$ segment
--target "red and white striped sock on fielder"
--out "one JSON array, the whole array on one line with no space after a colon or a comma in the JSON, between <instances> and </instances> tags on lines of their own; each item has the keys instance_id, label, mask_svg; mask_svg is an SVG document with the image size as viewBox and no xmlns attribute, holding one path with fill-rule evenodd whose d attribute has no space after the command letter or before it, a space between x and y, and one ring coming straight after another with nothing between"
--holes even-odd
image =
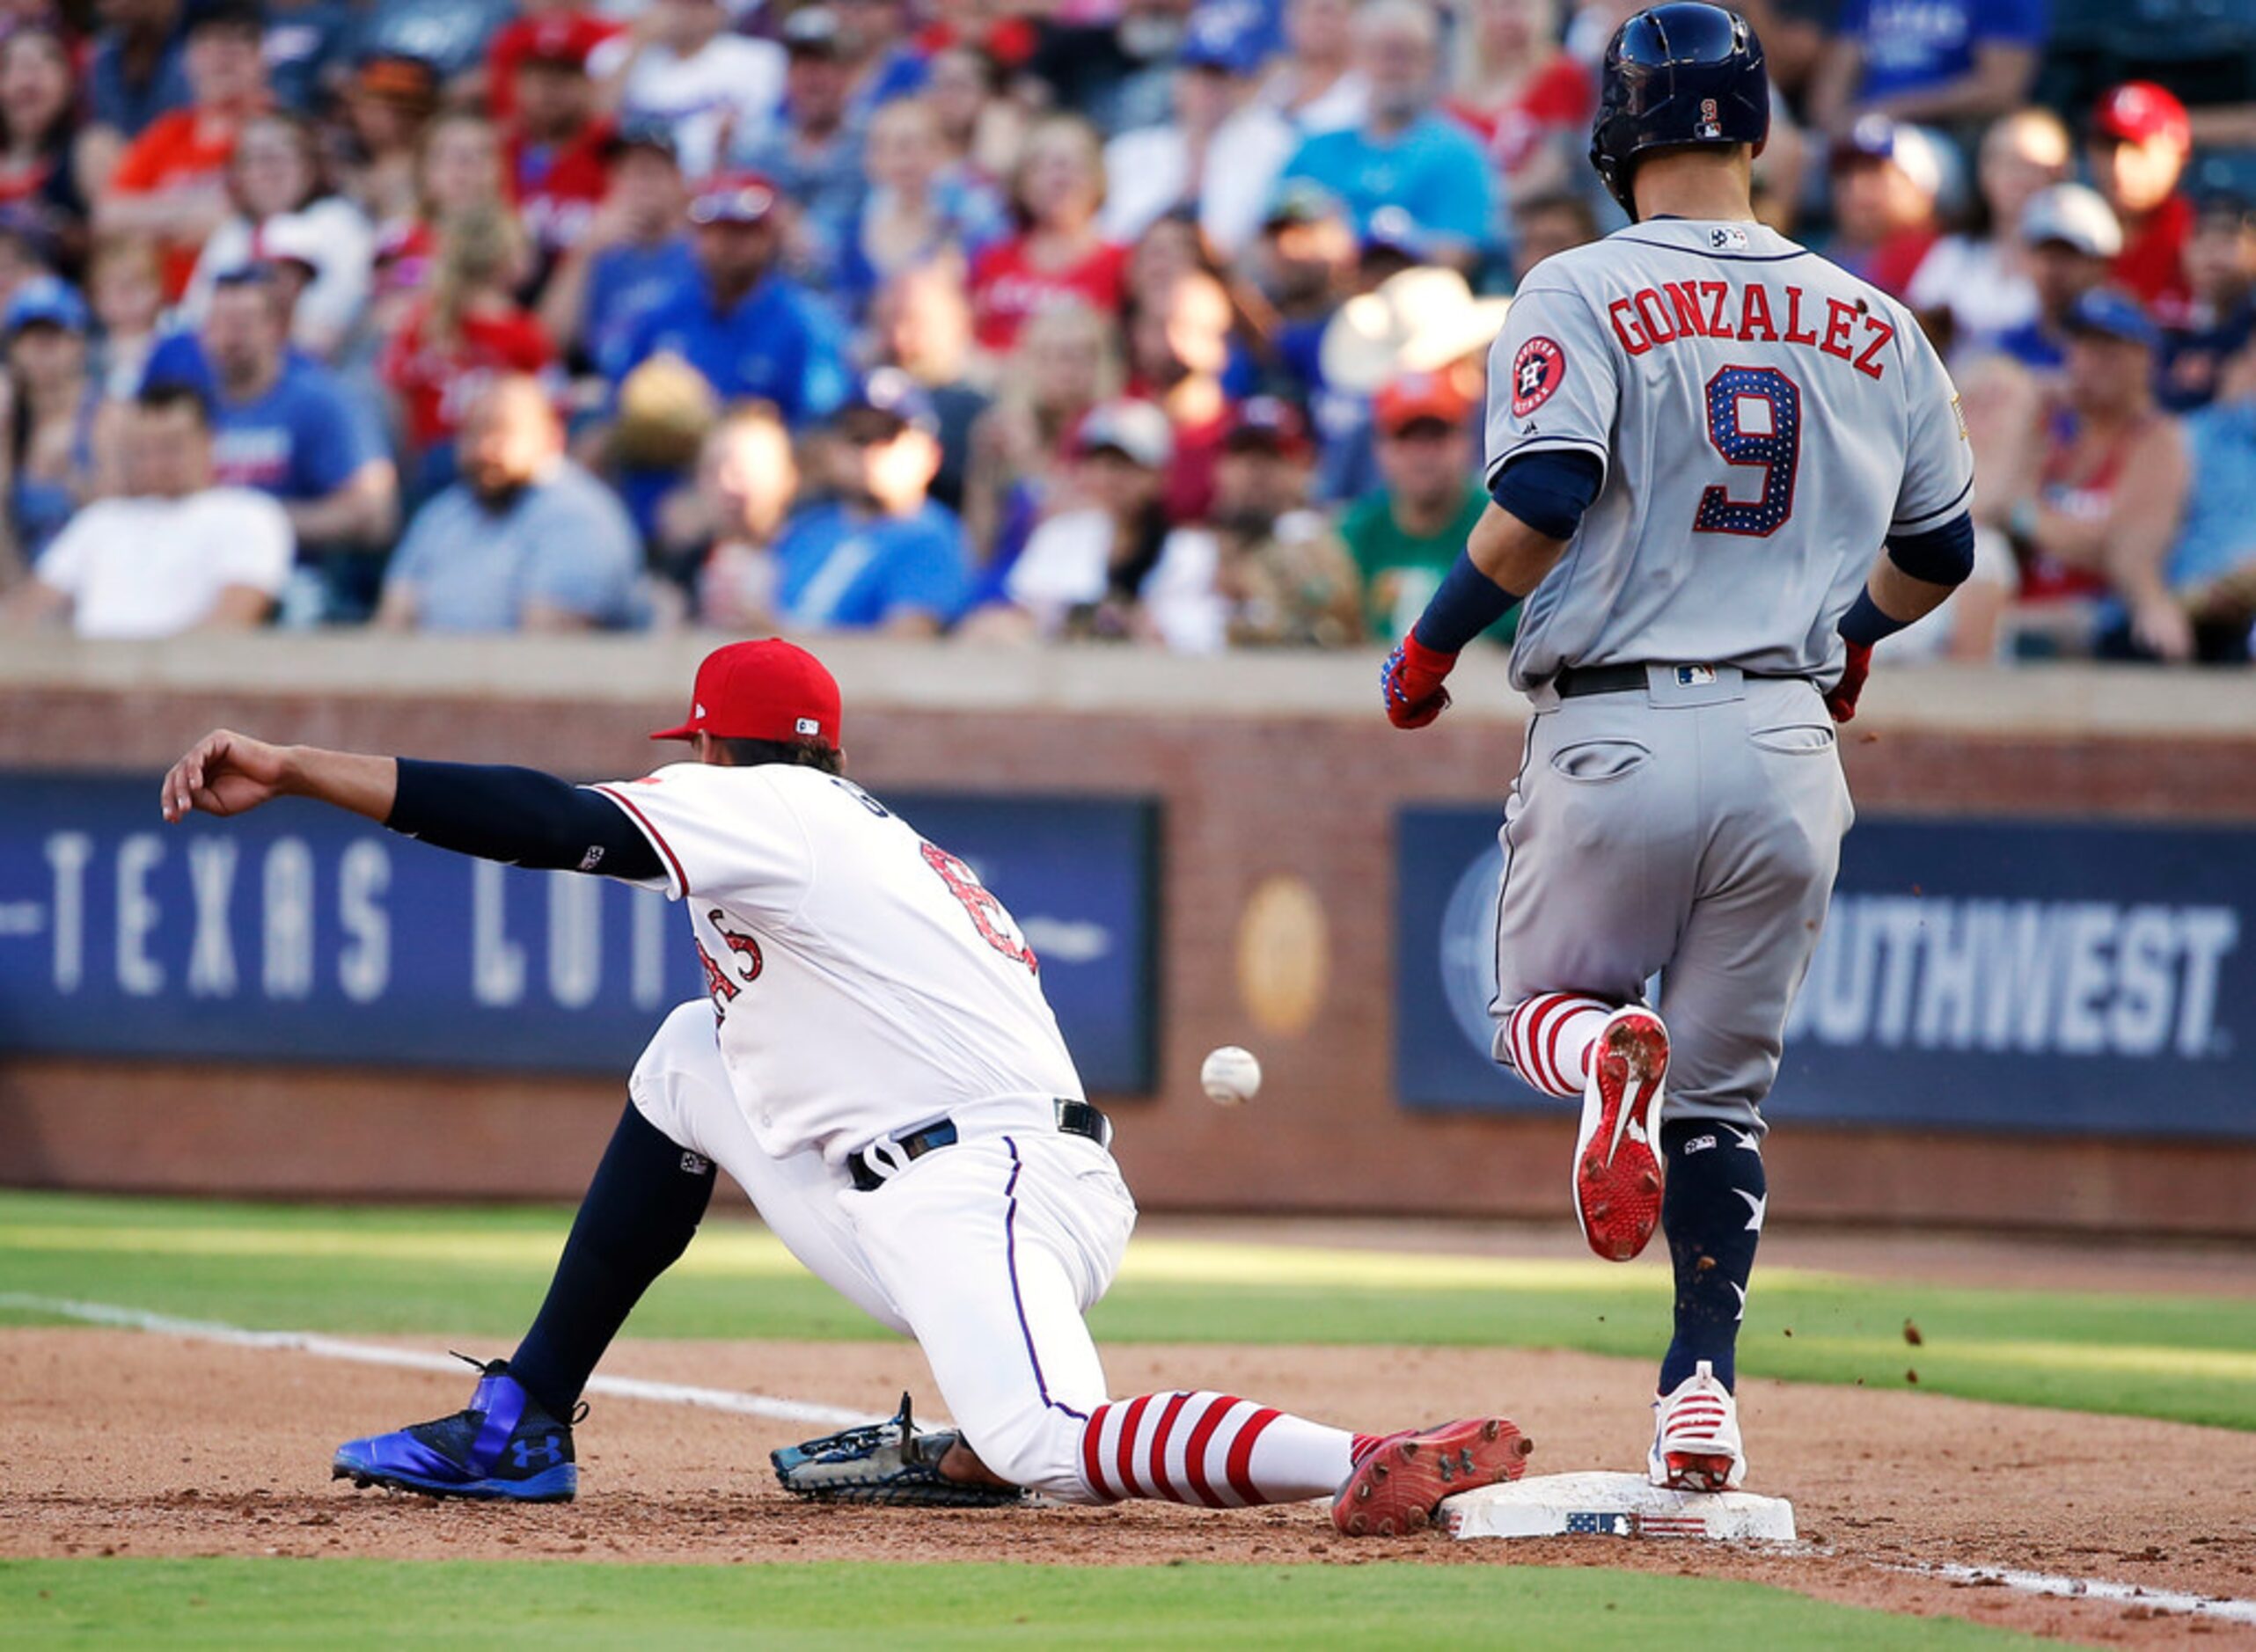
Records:
<instances>
[{"instance_id":1,"label":"red and white striped sock on fielder","mask_svg":"<svg viewBox=\"0 0 2256 1652\"><path fill-rule=\"evenodd\" d=\"M1606 1019L1619 1006L1597 998L1571 993L1556 992L1534 995L1511 1010L1505 1022L1506 1047L1515 1071L1534 1088L1559 1099L1579 1100L1584 1093L1589 1050Z\"/></svg>"},{"instance_id":2,"label":"red and white striped sock on fielder","mask_svg":"<svg viewBox=\"0 0 2256 1652\"><path fill-rule=\"evenodd\" d=\"M1223 1393L1177 1391L1099 1405L1084 1425L1081 1470L1092 1493L1103 1501L1140 1497L1215 1507L1248 1506L1333 1495L1346 1478L1359 1436Z\"/></svg>"}]
</instances>

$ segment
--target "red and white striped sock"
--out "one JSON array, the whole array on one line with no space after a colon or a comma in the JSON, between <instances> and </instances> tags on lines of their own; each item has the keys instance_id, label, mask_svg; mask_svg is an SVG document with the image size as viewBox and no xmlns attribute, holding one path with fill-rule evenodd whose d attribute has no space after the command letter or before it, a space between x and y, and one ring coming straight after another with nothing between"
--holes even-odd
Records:
<instances>
[{"instance_id":1,"label":"red and white striped sock","mask_svg":"<svg viewBox=\"0 0 2256 1652\"><path fill-rule=\"evenodd\" d=\"M1604 1021L1617 1006L1591 997L1562 992L1533 995L1514 1007L1505 1020L1506 1048L1516 1072L1535 1089L1560 1099L1579 1099L1584 1092L1589 1049Z\"/></svg>"},{"instance_id":2,"label":"red and white striped sock","mask_svg":"<svg viewBox=\"0 0 2256 1652\"><path fill-rule=\"evenodd\" d=\"M1105 1502L1139 1496L1218 1508L1307 1500L1334 1494L1350 1472L1354 1436L1232 1396L1211 1392L1176 1391L1109 1402L1097 1407L1083 1428L1081 1470L1092 1493Z\"/></svg>"}]
</instances>

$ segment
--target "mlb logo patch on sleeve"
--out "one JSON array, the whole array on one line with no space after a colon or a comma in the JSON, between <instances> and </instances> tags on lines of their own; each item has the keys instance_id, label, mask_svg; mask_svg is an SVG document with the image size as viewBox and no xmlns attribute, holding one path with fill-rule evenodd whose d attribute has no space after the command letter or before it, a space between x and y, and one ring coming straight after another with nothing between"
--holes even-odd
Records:
<instances>
[{"instance_id":1,"label":"mlb logo patch on sleeve","mask_svg":"<svg viewBox=\"0 0 2256 1652\"><path fill-rule=\"evenodd\" d=\"M1527 340L1515 356L1513 369L1513 398L1510 410L1515 418L1525 418L1547 401L1564 380L1565 367L1563 347L1549 337L1538 335Z\"/></svg>"}]
</instances>

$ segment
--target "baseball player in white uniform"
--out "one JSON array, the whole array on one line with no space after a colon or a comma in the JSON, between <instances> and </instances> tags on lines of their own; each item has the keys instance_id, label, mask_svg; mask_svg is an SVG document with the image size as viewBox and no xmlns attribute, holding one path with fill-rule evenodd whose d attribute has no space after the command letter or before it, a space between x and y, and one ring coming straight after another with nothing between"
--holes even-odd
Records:
<instances>
[{"instance_id":1,"label":"baseball player in white uniform","mask_svg":"<svg viewBox=\"0 0 2256 1652\"><path fill-rule=\"evenodd\" d=\"M1355 1435L1212 1391L1111 1397L1082 1315L1110 1287L1136 1214L1040 985L1038 961L1012 916L969 868L842 775L838 685L805 650L772 640L720 648L699 669L690 720L654 737L692 741L697 757L635 780L578 788L537 772L270 746L224 730L205 737L165 779L165 815L237 814L284 793L316 798L445 848L522 865L607 875L662 889L685 906L710 992L669 1015L633 1070L625 1114L584 1201L541 1313L513 1357L485 1365L471 1406L451 1417L345 1444L333 1465L338 1476L443 1495L560 1501L577 1490L570 1429L585 1380L643 1290L685 1249L707 1205L716 1163L741 1182L770 1226L803 1263L877 1319L919 1341L955 1430L919 1434L908 1414L775 1454L785 1486L811 1496L933 1503L1014 1502L1029 1490L1076 1503L1145 1497L1222 1507L1329 1497L1341 1531L1386 1535L1424 1526L1447 1493L1520 1474L1528 1444L1511 1422L1486 1416L1386 1436Z\"/></svg>"},{"instance_id":2,"label":"baseball player in white uniform","mask_svg":"<svg viewBox=\"0 0 2256 1652\"><path fill-rule=\"evenodd\" d=\"M1658 1224L1668 1234L1676 1277L1675 1331L1659 1380L1650 1477L1680 1490L1741 1484L1746 1459L1733 1397L1735 1341L1768 1197L1761 1147L1786 1013L1817 943L1851 808L1833 727L1852 716L1875 641L1932 610L1972 568L1971 455L1945 370L1902 305L1754 221L1748 169L1767 133L1769 99L1760 45L1742 18L1714 5L1675 3L1637 13L1608 46L1592 160L1634 222L1606 239L1546 259L1526 277L1489 360L1489 507L1461 559L1383 674L1391 720L1421 727L1448 705L1444 681L1461 647L1524 598L1512 673L1535 711L1501 834L1495 1055L1537 1090L1584 1103L1572 1179L1578 1215L1593 1249L1613 1261L1636 1256Z\"/></svg>"}]
</instances>

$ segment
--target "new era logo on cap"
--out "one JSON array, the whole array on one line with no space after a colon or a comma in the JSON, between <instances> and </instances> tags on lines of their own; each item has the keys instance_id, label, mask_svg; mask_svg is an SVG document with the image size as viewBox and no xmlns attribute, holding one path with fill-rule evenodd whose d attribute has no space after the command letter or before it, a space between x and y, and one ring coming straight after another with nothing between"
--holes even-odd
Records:
<instances>
[{"instance_id":1,"label":"new era logo on cap","mask_svg":"<svg viewBox=\"0 0 2256 1652\"><path fill-rule=\"evenodd\" d=\"M788 742L802 738L821 741L834 748L840 742L840 698L835 679L810 653L782 640L768 639L728 644L707 655L698 669L690 718L679 726L655 732L650 738L690 740L701 732L719 738Z\"/></svg>"}]
</instances>

